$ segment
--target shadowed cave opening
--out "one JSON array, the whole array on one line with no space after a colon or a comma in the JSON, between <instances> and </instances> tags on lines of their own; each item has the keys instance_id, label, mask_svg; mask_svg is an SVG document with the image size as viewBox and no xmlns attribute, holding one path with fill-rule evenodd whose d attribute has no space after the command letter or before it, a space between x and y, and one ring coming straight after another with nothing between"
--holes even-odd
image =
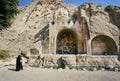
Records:
<instances>
[{"instance_id":1,"label":"shadowed cave opening","mask_svg":"<svg viewBox=\"0 0 120 81\"><path fill-rule=\"evenodd\" d=\"M107 36L103 35L99 35L101 36L96 36L92 41L92 54L95 55L113 55L117 54L117 47L115 41L111 38Z\"/></svg>"}]
</instances>

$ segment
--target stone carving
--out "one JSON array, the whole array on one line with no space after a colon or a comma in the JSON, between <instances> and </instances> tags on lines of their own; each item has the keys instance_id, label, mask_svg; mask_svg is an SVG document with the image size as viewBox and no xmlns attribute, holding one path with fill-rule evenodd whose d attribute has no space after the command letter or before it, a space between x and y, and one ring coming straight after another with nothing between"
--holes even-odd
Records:
<instances>
[{"instance_id":1,"label":"stone carving","mask_svg":"<svg viewBox=\"0 0 120 81\"><path fill-rule=\"evenodd\" d=\"M61 34L58 38L57 49L57 53L60 54L76 54L77 50L76 49L76 42L75 38L71 32L67 32L67 29L66 31L62 33L61 31L62 35ZM68 29L68 31L69 31L69 30Z\"/></svg>"},{"instance_id":2,"label":"stone carving","mask_svg":"<svg viewBox=\"0 0 120 81\"><path fill-rule=\"evenodd\" d=\"M67 10L68 9L63 8L59 8L55 13L54 15L54 19L57 21L65 23L64 22L69 19L69 14Z\"/></svg>"},{"instance_id":3,"label":"stone carving","mask_svg":"<svg viewBox=\"0 0 120 81\"><path fill-rule=\"evenodd\" d=\"M34 55L38 55L39 54L39 50L35 48L31 48L30 51L30 53Z\"/></svg>"},{"instance_id":4,"label":"stone carving","mask_svg":"<svg viewBox=\"0 0 120 81\"><path fill-rule=\"evenodd\" d=\"M98 54L98 55L112 55L112 54L116 54L117 48L115 42L112 39L106 36L103 35L101 35L94 38L92 41L92 52L93 52L93 54ZM110 45L112 45L110 46ZM113 46L111 47L111 46ZM113 48L112 48L113 47Z\"/></svg>"},{"instance_id":5,"label":"stone carving","mask_svg":"<svg viewBox=\"0 0 120 81\"><path fill-rule=\"evenodd\" d=\"M73 5L67 5L63 3L63 0L33 0L32 3L26 6L19 8L20 12L13 21L11 27L6 30L0 32L0 50L5 50L9 51L10 55L17 55L19 50L20 49L27 52L29 56L30 62L31 64L35 62L36 66L39 62L43 63L43 66L52 64L59 65L60 59L60 58L69 65L74 65L79 67L81 65L96 65L100 66L101 65L105 67L110 65L108 64L110 64L115 67L115 63L119 65L119 61L116 59L118 58L117 54L120 53L119 46L120 48L119 42L120 42L119 38L120 30L120 8L115 6L111 6L105 7L91 3L85 3L81 6L77 7ZM39 58L38 60L36 56L31 54L29 50L33 48L37 49L36 53L39 53L44 56ZM112 56L109 59L109 55L114 55ZM98 56L94 56L94 54L96 55ZM111 58L114 57L115 55L115 58Z\"/></svg>"}]
</instances>

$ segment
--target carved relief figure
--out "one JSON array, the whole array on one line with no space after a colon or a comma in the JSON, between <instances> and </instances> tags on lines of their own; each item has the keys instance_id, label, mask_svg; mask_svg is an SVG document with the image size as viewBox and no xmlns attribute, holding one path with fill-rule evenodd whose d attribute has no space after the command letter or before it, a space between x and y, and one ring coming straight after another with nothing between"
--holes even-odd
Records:
<instances>
[{"instance_id":1,"label":"carved relief figure","mask_svg":"<svg viewBox=\"0 0 120 81\"><path fill-rule=\"evenodd\" d=\"M57 53L60 54L76 54L77 50L76 45L76 40L73 34L69 31L67 31L63 32L59 37L58 35L57 48Z\"/></svg>"}]
</instances>

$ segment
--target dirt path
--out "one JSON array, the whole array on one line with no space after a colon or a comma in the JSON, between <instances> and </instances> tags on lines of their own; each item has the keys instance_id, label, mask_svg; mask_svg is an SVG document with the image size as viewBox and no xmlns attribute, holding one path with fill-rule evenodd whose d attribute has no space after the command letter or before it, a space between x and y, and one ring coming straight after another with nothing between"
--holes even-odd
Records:
<instances>
[{"instance_id":1,"label":"dirt path","mask_svg":"<svg viewBox=\"0 0 120 81\"><path fill-rule=\"evenodd\" d=\"M66 70L58 69L60 70L54 69L45 69L37 68L25 67L24 70L20 71L21 72L16 72L15 69L15 67L11 66L13 67L8 67L0 68L0 81L120 81L120 72L104 71L87 71L71 70Z\"/></svg>"}]
</instances>

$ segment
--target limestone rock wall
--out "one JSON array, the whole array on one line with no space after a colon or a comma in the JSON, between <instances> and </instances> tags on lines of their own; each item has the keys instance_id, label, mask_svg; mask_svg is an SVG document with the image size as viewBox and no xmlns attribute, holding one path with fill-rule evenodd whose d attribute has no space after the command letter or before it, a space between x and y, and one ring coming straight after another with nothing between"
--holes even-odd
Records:
<instances>
[{"instance_id":1,"label":"limestone rock wall","mask_svg":"<svg viewBox=\"0 0 120 81\"><path fill-rule=\"evenodd\" d=\"M72 5L65 5L62 1L62 0L54 2L54 1L50 3L47 3L47 1L41 0L35 0L30 4L23 7L19 8L20 9L20 13L16 16L13 23L11 27L7 30L2 31L0 35L0 42L1 40L0 47L1 45L0 49L8 50L9 51L13 54L18 54L19 50L28 51L29 51L30 48L35 48L39 49L40 53L49 53L49 35L48 37L49 31L49 23L53 22L53 24L55 20L57 22L66 21L63 19L67 19L68 21L68 17L70 17L74 11L74 10L76 7ZM42 37L42 38L40 37L41 35ZM64 12L66 13L63 13ZM39 41L36 41L37 40Z\"/></svg>"},{"instance_id":2,"label":"limestone rock wall","mask_svg":"<svg viewBox=\"0 0 120 81\"><path fill-rule=\"evenodd\" d=\"M46 54L56 56L56 54L68 54L68 56L64 58L63 58L66 63L71 65L84 64L92 65L93 64L106 64L102 62L106 62L105 59L109 60L111 61L107 63L109 64L110 63L114 64L114 63L118 62L118 60L114 62L113 59L115 59L116 60L120 50L120 23L119 25L120 16L119 12L120 8L111 6L105 7L91 3L85 3L82 5L78 7L77 7L73 5L65 4L64 5L63 0L33 0L31 4L24 6L19 8L20 12L15 18L13 21L12 26L6 30L1 31L0 34L0 50L7 50L9 51L11 55L16 55L20 53L21 51L29 56L32 56L32 53L29 51L32 49L36 49L38 53L43 55ZM86 55L87 54L88 56L93 54L98 55L116 55L116 58L100 57L89 57L89 58L82 56L78 56L81 54ZM73 55L76 54L76 55L70 62L71 58L69 54ZM66 34L68 37L63 36ZM61 51L62 49L62 52L58 52L59 50ZM56 60L59 58L57 57L54 58L58 58L54 60ZM75 61L77 60L78 62Z\"/></svg>"}]
</instances>

